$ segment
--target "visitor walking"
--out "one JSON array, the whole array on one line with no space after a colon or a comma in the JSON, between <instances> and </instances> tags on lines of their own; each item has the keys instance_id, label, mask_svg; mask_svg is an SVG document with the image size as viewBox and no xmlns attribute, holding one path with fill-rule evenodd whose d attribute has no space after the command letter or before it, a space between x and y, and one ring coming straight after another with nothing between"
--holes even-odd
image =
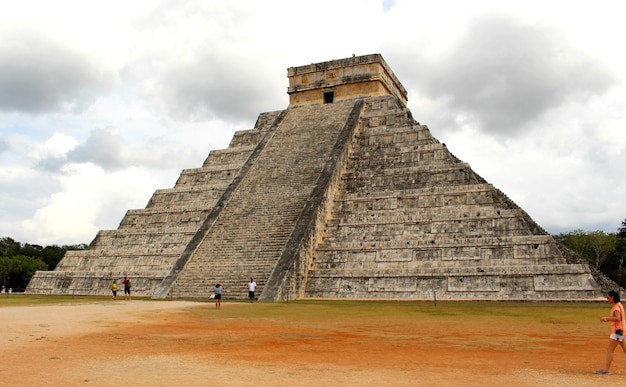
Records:
<instances>
[{"instance_id":1,"label":"visitor walking","mask_svg":"<svg viewBox=\"0 0 626 387\"><path fill-rule=\"evenodd\" d=\"M257 285L253 278L251 278L249 283L247 284L248 290L248 296L250 300L251 303L254 303L255 299L255 290Z\"/></svg>"},{"instance_id":2,"label":"visitor walking","mask_svg":"<svg viewBox=\"0 0 626 387\"><path fill-rule=\"evenodd\" d=\"M117 286L116 280L113 280L113 283L112 283L110 288L112 292L113 296L112 297L113 300L116 300L117 292L118 289Z\"/></svg>"},{"instance_id":3,"label":"visitor walking","mask_svg":"<svg viewBox=\"0 0 626 387\"><path fill-rule=\"evenodd\" d=\"M616 291L612 290L607 293L607 300L612 306L612 308L609 316L600 318L600 322L610 322L611 330L605 361L605 368L595 371L596 374L605 375L610 373L609 371L613 358L614 351L618 344L621 346L622 350L626 353L624 330L625 329L624 322L625 315L623 306L621 302L619 294Z\"/></svg>"},{"instance_id":4,"label":"visitor walking","mask_svg":"<svg viewBox=\"0 0 626 387\"><path fill-rule=\"evenodd\" d=\"M125 276L123 281L122 282L124 286L124 292L125 298L129 299L130 301L131 297L131 283L129 279Z\"/></svg>"},{"instance_id":5,"label":"visitor walking","mask_svg":"<svg viewBox=\"0 0 626 387\"><path fill-rule=\"evenodd\" d=\"M215 305L216 309L220 309L221 307L221 303L222 293L224 289L224 287L218 283L218 284L215 285L214 292Z\"/></svg>"}]
</instances>

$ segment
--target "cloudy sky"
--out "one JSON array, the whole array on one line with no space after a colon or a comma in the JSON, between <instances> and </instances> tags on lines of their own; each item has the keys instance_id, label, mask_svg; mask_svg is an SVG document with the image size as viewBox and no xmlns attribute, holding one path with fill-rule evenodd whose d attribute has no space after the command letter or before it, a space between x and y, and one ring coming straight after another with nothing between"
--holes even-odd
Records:
<instances>
[{"instance_id":1,"label":"cloudy sky","mask_svg":"<svg viewBox=\"0 0 626 387\"><path fill-rule=\"evenodd\" d=\"M428 125L433 135L489 182L507 194L551 234L578 229L614 232L626 217L626 55L624 47L626 3L617 0L592 2L520 1L318 0L314 2L264 0L132 1L0 0L0 236L42 245L89 243L100 229L116 229L128 209L144 208L155 189L172 187L183 168L200 167L210 150L226 148L235 130L251 129L260 113L287 108L287 67L380 52L408 91L409 107L417 121Z\"/></svg>"}]
</instances>

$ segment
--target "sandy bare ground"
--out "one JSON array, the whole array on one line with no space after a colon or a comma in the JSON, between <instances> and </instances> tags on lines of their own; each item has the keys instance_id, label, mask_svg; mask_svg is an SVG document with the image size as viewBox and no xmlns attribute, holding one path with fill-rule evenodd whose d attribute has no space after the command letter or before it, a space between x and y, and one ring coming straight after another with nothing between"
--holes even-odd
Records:
<instances>
[{"instance_id":1,"label":"sandy bare ground","mask_svg":"<svg viewBox=\"0 0 626 387\"><path fill-rule=\"evenodd\" d=\"M604 384L626 385L626 356L617 352L611 376L596 376L591 371L601 367L605 349L606 327L591 330L577 325L564 325L548 331L535 323L504 327L495 320L491 326L472 322L451 336L448 332L455 327L442 326L441 321L379 320L333 319L331 324L319 319L306 323L268 319L242 318L232 313L238 308L254 308L262 305L224 303L220 311L215 310L212 304L174 301L119 301L98 303L0 308L0 386L255 386L411 386L424 385L467 386L500 385L531 386L592 386Z\"/></svg>"}]
</instances>

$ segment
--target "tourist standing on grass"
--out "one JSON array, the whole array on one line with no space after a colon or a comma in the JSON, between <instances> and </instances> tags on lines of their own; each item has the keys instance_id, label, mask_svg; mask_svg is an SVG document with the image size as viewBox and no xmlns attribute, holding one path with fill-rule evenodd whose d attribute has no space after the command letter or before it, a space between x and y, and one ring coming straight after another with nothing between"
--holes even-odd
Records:
<instances>
[{"instance_id":1,"label":"tourist standing on grass","mask_svg":"<svg viewBox=\"0 0 626 387\"><path fill-rule=\"evenodd\" d=\"M131 297L131 284L129 279L127 278L129 277L124 277L124 279L122 282L124 286L124 292L125 298L129 299L130 301Z\"/></svg>"},{"instance_id":2,"label":"tourist standing on grass","mask_svg":"<svg viewBox=\"0 0 626 387\"><path fill-rule=\"evenodd\" d=\"M612 308L609 316L600 318L600 322L610 322L611 330L610 338L608 343L605 364L605 368L595 371L595 373L603 375L608 374L613 358L614 351L618 344L621 346L622 350L626 353L626 349L624 341L625 337L624 332L625 327L624 323L625 315L624 308L620 301L620 295L615 291L612 290L607 293L607 300L612 306Z\"/></svg>"},{"instance_id":3,"label":"tourist standing on grass","mask_svg":"<svg viewBox=\"0 0 626 387\"><path fill-rule=\"evenodd\" d=\"M112 283L110 288L112 292L113 296L112 297L113 300L116 300L117 292L117 285L116 280L113 280L113 283Z\"/></svg>"},{"instance_id":4,"label":"tourist standing on grass","mask_svg":"<svg viewBox=\"0 0 626 387\"><path fill-rule=\"evenodd\" d=\"M214 291L215 305L216 309L220 309L221 305L222 291L223 293L224 288L223 286L218 283L218 284L215 285Z\"/></svg>"},{"instance_id":5,"label":"tourist standing on grass","mask_svg":"<svg viewBox=\"0 0 626 387\"><path fill-rule=\"evenodd\" d=\"M248 290L248 296L250 300L251 303L254 303L255 299L255 290L257 285L253 278L251 278L249 283L247 284Z\"/></svg>"}]
</instances>

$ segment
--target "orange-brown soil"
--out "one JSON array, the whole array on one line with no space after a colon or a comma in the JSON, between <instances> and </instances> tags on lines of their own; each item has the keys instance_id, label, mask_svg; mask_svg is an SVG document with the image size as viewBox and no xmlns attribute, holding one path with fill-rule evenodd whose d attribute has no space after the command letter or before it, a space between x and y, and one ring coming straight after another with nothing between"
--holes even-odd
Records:
<instances>
[{"instance_id":1,"label":"orange-brown soil","mask_svg":"<svg viewBox=\"0 0 626 387\"><path fill-rule=\"evenodd\" d=\"M118 300L85 304L0 308L1 386L321 386L415 386L454 385L577 386L626 383L626 356L617 349L611 376L599 376L592 373L603 364L608 327L595 321L586 326L578 324L551 324L527 319L513 326L496 318L470 319L460 327L458 321L451 327L443 318L352 318L348 314L308 319L272 318L265 309L263 318L241 317L241 308L267 308L260 304L223 303L221 310L215 310L212 304L174 301L166 302Z\"/></svg>"}]
</instances>

